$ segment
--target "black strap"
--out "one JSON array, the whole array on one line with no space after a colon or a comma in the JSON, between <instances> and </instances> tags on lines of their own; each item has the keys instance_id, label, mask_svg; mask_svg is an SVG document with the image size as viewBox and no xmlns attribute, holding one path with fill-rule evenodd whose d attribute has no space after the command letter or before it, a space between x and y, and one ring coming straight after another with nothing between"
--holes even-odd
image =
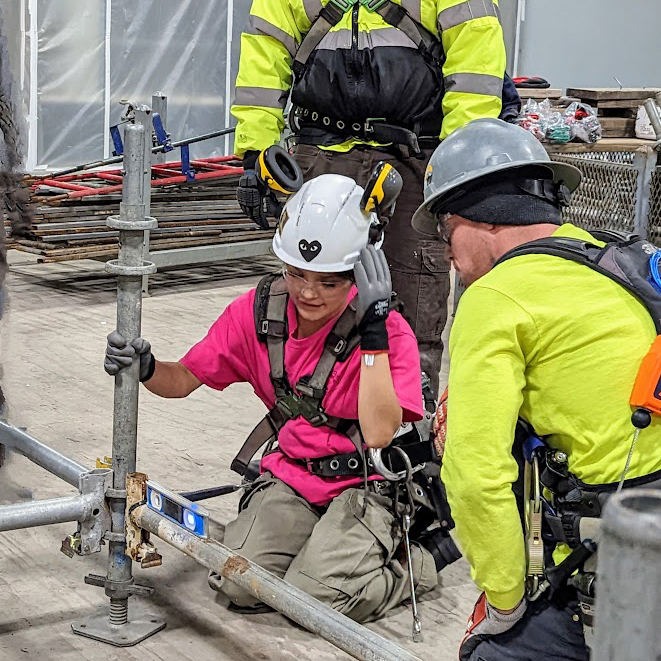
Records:
<instances>
[{"instance_id":1,"label":"black strap","mask_svg":"<svg viewBox=\"0 0 661 661\"><path fill-rule=\"evenodd\" d=\"M420 23L411 17L404 7L395 3L390 0L385 0L387 1L375 11L389 24L405 33L418 48L426 59L430 60L437 65L442 65L445 58L441 41Z\"/></svg>"},{"instance_id":2,"label":"black strap","mask_svg":"<svg viewBox=\"0 0 661 661\"><path fill-rule=\"evenodd\" d=\"M515 257L533 254L542 254L559 257L584 265L609 278L624 288L645 306L654 322L657 334L661 334L661 296L652 287L641 274L647 266L649 255L649 249L656 250L650 244L635 237L627 241L607 243L605 247L597 246L587 241L566 237L548 237L523 244L506 253L496 262L494 266ZM625 273L613 251L630 249L633 261L637 258L645 259L645 264L639 265L641 273ZM631 279L625 279L625 276L635 276ZM640 247L637 254L632 252Z\"/></svg>"},{"instance_id":3,"label":"black strap","mask_svg":"<svg viewBox=\"0 0 661 661\"><path fill-rule=\"evenodd\" d=\"M321 405L326 392L328 380L336 364L341 356L345 359L358 344L360 340L357 328L355 304L357 300L357 295L345 309L333 327L326 339L321 356L311 376L302 378L296 385L296 389L307 399Z\"/></svg>"},{"instance_id":4,"label":"black strap","mask_svg":"<svg viewBox=\"0 0 661 661\"><path fill-rule=\"evenodd\" d=\"M312 53L317 47L322 40L330 31L334 26L338 24L346 12L339 8L331 1L323 8L300 44L295 55L292 67L293 72L296 77L300 76L306 65Z\"/></svg>"},{"instance_id":5,"label":"black strap","mask_svg":"<svg viewBox=\"0 0 661 661\"><path fill-rule=\"evenodd\" d=\"M417 131L406 127L388 123L382 120L372 119L357 119L337 117L294 105L292 109L292 130L301 137L300 142L305 143L305 131L318 130L342 137L352 137L384 143L390 143L407 146L417 153L420 149L418 138L421 131L425 127L418 127ZM429 129L430 135L425 138L439 141L434 136L440 132L440 120L434 119L434 126ZM317 134L312 137L312 143L319 143Z\"/></svg>"},{"instance_id":6,"label":"black strap","mask_svg":"<svg viewBox=\"0 0 661 661\"><path fill-rule=\"evenodd\" d=\"M274 443L277 439L278 430L284 425L285 420L279 417L280 413L277 409L273 409L256 425L232 461L230 468L235 472L241 475L245 474L252 459L259 451L263 447L269 443Z\"/></svg>"},{"instance_id":7,"label":"black strap","mask_svg":"<svg viewBox=\"0 0 661 661\"><path fill-rule=\"evenodd\" d=\"M362 453L352 452L308 460L305 462L310 472L321 477L328 477L357 475L362 475L364 470ZM432 444L428 442L418 442L399 446L408 456L413 466L436 460L432 448ZM403 471L406 467L398 452L387 452L382 456L393 472ZM369 473L374 475L375 471L368 457L367 463Z\"/></svg>"}]
</instances>

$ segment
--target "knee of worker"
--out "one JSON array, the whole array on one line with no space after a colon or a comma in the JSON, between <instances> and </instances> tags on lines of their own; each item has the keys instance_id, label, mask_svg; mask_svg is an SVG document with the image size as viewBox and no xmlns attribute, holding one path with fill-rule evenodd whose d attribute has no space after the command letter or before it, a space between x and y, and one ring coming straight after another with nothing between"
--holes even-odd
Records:
<instances>
[{"instance_id":1,"label":"knee of worker","mask_svg":"<svg viewBox=\"0 0 661 661\"><path fill-rule=\"evenodd\" d=\"M221 578L218 591L228 598L234 605L244 608L252 608L261 604L260 600L255 597L231 581L225 578Z\"/></svg>"},{"instance_id":2,"label":"knee of worker","mask_svg":"<svg viewBox=\"0 0 661 661\"><path fill-rule=\"evenodd\" d=\"M334 588L315 577L316 571L311 567L293 565L288 571L285 576L285 581L326 605L337 610L342 600L338 602L338 598L341 594L340 590Z\"/></svg>"}]
</instances>

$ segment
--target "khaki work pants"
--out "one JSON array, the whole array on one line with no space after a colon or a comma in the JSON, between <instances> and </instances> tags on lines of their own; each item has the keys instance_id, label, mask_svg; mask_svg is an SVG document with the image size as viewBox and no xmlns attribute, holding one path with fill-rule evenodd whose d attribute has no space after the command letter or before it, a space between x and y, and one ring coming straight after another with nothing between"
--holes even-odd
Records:
<instances>
[{"instance_id":1,"label":"khaki work pants","mask_svg":"<svg viewBox=\"0 0 661 661\"><path fill-rule=\"evenodd\" d=\"M365 516L361 518L364 495L363 489L349 489L333 500L326 509L314 507L279 479L265 473L242 498L238 517L227 525L224 543L230 548L338 611L359 622L367 622L377 619L410 596L407 568L400 560L401 530L391 513L392 501L388 497L370 493ZM415 544L411 548L417 595L436 588L438 579L433 558L427 550ZM258 606L258 600L224 577L220 582L220 590L237 606L247 607Z\"/></svg>"},{"instance_id":2,"label":"khaki work pants","mask_svg":"<svg viewBox=\"0 0 661 661\"><path fill-rule=\"evenodd\" d=\"M400 158L393 152L371 148L356 148L346 153L333 152L310 145L298 144L294 150L294 155L302 170L305 180L327 173L349 176L364 188L379 161L385 161L397 169L402 176L404 185L397 201L394 213L386 229L383 247L391 272L393 288L404 308L403 315L415 332L421 356L421 367L431 379L434 393L437 397L443 347L441 336L447 320L447 302L450 290L449 264L445 257L445 247L439 240L428 238L414 230L411 225L412 216L422 202L425 171L433 150L423 150L424 158Z\"/></svg>"}]
</instances>

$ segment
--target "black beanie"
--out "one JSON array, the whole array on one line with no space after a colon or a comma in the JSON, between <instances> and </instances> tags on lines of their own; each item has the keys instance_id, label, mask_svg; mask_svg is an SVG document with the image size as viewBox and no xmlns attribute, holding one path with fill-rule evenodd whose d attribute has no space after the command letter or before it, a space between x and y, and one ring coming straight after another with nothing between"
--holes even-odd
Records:
<instances>
[{"instance_id":1,"label":"black beanie","mask_svg":"<svg viewBox=\"0 0 661 661\"><path fill-rule=\"evenodd\" d=\"M457 199L443 204L443 211L461 216L472 221L500 225L529 225L549 223L559 225L563 223L560 207L548 200L529 193L524 190L513 181L501 182L491 183L469 191Z\"/></svg>"}]
</instances>

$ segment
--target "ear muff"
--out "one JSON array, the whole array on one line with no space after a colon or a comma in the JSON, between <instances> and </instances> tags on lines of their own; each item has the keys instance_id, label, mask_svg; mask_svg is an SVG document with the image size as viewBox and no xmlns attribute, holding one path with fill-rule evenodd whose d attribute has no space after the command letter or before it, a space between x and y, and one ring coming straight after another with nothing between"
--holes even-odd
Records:
<instances>
[{"instance_id":1,"label":"ear muff","mask_svg":"<svg viewBox=\"0 0 661 661\"><path fill-rule=\"evenodd\" d=\"M259 177L271 190L290 195L299 190L303 184L303 176L300 167L293 157L284 149L278 145L274 145L260 152L256 169Z\"/></svg>"},{"instance_id":2,"label":"ear muff","mask_svg":"<svg viewBox=\"0 0 661 661\"><path fill-rule=\"evenodd\" d=\"M380 161L370 177L361 201L361 209L367 213L373 212L380 215L391 209L394 205L403 187L403 181L401 176L397 170L390 164Z\"/></svg>"}]
</instances>

